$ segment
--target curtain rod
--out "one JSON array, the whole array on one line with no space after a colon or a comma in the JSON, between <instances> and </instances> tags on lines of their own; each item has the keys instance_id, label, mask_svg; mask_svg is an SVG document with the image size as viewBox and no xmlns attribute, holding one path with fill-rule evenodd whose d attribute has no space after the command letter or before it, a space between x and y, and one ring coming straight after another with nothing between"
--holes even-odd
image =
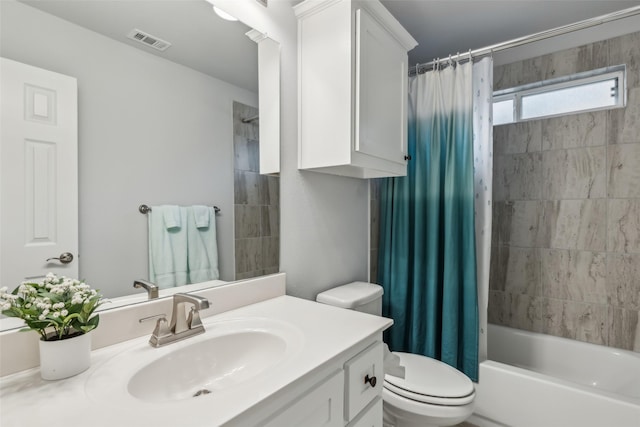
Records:
<instances>
[{"instance_id":1,"label":"curtain rod","mask_svg":"<svg viewBox=\"0 0 640 427\"><path fill-rule=\"evenodd\" d=\"M585 20L536 33L485 47L454 55L450 55L446 58L438 59L425 63L416 65L409 71L409 75L413 76L420 72L425 72L434 68L436 63L454 61L469 60L475 57L489 55L493 53L531 43L553 37L596 26L605 23L621 19L640 14L640 6L636 6L631 8L625 9Z\"/></svg>"}]
</instances>

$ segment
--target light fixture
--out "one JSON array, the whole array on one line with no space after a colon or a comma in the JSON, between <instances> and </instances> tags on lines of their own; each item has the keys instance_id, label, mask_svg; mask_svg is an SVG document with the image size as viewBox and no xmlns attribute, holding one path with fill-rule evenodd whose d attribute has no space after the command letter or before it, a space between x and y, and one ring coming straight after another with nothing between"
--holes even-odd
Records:
<instances>
[{"instance_id":1,"label":"light fixture","mask_svg":"<svg viewBox=\"0 0 640 427\"><path fill-rule=\"evenodd\" d=\"M214 12L221 18L225 20L232 21L238 21L238 19L232 15L222 10L221 9L214 5L213 8Z\"/></svg>"}]
</instances>

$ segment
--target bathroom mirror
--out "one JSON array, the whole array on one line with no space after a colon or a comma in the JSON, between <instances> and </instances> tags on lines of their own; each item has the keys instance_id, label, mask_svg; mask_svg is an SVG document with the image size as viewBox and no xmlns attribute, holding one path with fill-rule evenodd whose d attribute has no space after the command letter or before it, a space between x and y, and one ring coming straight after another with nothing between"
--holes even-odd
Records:
<instances>
[{"instance_id":1,"label":"bathroom mirror","mask_svg":"<svg viewBox=\"0 0 640 427\"><path fill-rule=\"evenodd\" d=\"M147 217L137 209L141 204L214 205L221 209L216 217L220 280L229 281L277 272L279 268L251 265L259 251L279 253L278 177L260 175L245 156L249 146L259 145L257 128L259 120L240 123L258 114L258 44L245 35L251 29L242 23L221 20L205 0L148 0L142 1L74 0L1 1L1 54L9 59L78 78L79 276L109 298L144 292L132 288L133 280L148 278ZM271 233L266 239L256 229L264 228L266 223ZM155 49L149 44L172 44L164 51Z\"/></svg>"}]
</instances>

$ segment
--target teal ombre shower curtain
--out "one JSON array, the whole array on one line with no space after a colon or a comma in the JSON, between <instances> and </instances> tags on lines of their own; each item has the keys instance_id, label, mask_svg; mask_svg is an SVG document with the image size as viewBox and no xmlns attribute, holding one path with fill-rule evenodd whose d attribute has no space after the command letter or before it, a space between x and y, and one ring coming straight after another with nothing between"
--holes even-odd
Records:
<instances>
[{"instance_id":1,"label":"teal ombre shower curtain","mask_svg":"<svg viewBox=\"0 0 640 427\"><path fill-rule=\"evenodd\" d=\"M421 354L441 360L462 371L474 381L478 380L478 342L479 330L474 213L474 170L473 129L474 111L472 75L474 64L469 62L413 77L410 83L409 136L408 149L411 156L406 177L385 179L381 185L380 206L380 241L377 279L384 288L383 315L393 318L395 323L386 335L386 341L393 351L404 351Z\"/></svg>"}]
</instances>

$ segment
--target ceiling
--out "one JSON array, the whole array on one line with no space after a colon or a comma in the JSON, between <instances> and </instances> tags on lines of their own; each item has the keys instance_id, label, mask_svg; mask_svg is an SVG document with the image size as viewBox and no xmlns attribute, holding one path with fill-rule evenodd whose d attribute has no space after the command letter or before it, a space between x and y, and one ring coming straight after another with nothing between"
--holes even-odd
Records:
<instances>
[{"instance_id":1,"label":"ceiling","mask_svg":"<svg viewBox=\"0 0 640 427\"><path fill-rule=\"evenodd\" d=\"M484 47L620 10L640 5L640 1L594 0L555 0L551 1L537 0L512 0L492 1L470 0L381 0L385 6L420 44L409 53L409 63L414 64L427 62L453 54Z\"/></svg>"},{"instance_id":2,"label":"ceiling","mask_svg":"<svg viewBox=\"0 0 640 427\"><path fill-rule=\"evenodd\" d=\"M249 28L240 23L221 20L214 13L210 4L202 0L128 0L124 1L102 0L20 0L25 3L122 42L185 65L238 86L257 91L257 46L244 35ZM512 0L492 1L470 0L381 0L387 8L420 44L409 53L409 64L428 62L436 58L479 48L631 7L640 5L640 1L594 0ZM163 54L125 38L133 27L173 43ZM282 2L297 4L301 0L271 0L271 3Z\"/></svg>"},{"instance_id":3,"label":"ceiling","mask_svg":"<svg viewBox=\"0 0 640 427\"><path fill-rule=\"evenodd\" d=\"M258 92L257 45L244 34L251 29L240 22L225 21L215 14L211 5L203 0L18 0L24 3L101 34L145 51L149 53L189 67L237 86ZM161 52L127 38L127 33L136 28L173 44L166 51Z\"/></svg>"}]
</instances>

